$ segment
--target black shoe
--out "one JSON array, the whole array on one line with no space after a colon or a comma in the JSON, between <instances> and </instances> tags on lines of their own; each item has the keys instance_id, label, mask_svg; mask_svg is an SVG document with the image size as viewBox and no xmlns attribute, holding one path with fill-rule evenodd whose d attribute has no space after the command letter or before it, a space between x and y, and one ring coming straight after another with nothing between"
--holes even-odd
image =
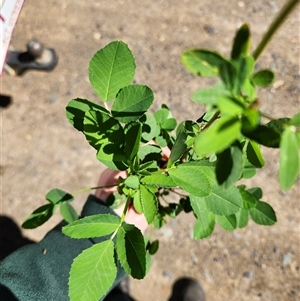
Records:
<instances>
[{"instance_id":1,"label":"black shoe","mask_svg":"<svg viewBox=\"0 0 300 301\"><path fill-rule=\"evenodd\" d=\"M206 301L206 299L204 291L200 283L197 281L193 279L189 278L181 278L174 283L171 298L170 296L169 301Z\"/></svg>"},{"instance_id":2,"label":"black shoe","mask_svg":"<svg viewBox=\"0 0 300 301\"><path fill-rule=\"evenodd\" d=\"M118 286L113 289L106 297L104 300L105 301L136 301L129 296L130 288L130 281L128 276L124 277L118 285Z\"/></svg>"}]
</instances>

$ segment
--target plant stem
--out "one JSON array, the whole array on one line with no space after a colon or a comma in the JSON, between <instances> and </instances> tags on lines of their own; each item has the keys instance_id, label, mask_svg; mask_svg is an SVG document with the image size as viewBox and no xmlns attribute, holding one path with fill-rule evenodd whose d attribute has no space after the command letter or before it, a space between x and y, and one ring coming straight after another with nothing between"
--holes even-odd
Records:
<instances>
[{"instance_id":1,"label":"plant stem","mask_svg":"<svg viewBox=\"0 0 300 301\"><path fill-rule=\"evenodd\" d=\"M201 130L202 131L208 128L214 121L218 119L220 115L220 111L216 111L218 112L215 112L211 119L207 122Z\"/></svg>"},{"instance_id":2,"label":"plant stem","mask_svg":"<svg viewBox=\"0 0 300 301\"><path fill-rule=\"evenodd\" d=\"M107 110L108 112L109 110L109 108L106 102L104 102L105 107Z\"/></svg>"},{"instance_id":3,"label":"plant stem","mask_svg":"<svg viewBox=\"0 0 300 301\"><path fill-rule=\"evenodd\" d=\"M131 197L128 197L123 210L119 226L118 227L111 236L110 239L113 240L125 220L126 214L128 210L128 208L131 202Z\"/></svg>"},{"instance_id":4,"label":"plant stem","mask_svg":"<svg viewBox=\"0 0 300 301\"><path fill-rule=\"evenodd\" d=\"M271 122L271 120L275 120L277 119L268 114L260 111L261 115L262 116L270 120Z\"/></svg>"},{"instance_id":5,"label":"plant stem","mask_svg":"<svg viewBox=\"0 0 300 301\"><path fill-rule=\"evenodd\" d=\"M121 224L125 221L125 217L128 210L128 208L131 202L131 196L130 198L128 195L127 200L125 204L124 210L123 210L121 218Z\"/></svg>"},{"instance_id":6,"label":"plant stem","mask_svg":"<svg viewBox=\"0 0 300 301\"><path fill-rule=\"evenodd\" d=\"M182 194L178 192L174 189L170 188L170 191L175 194L176 194L181 197L188 197L188 195Z\"/></svg>"},{"instance_id":7,"label":"plant stem","mask_svg":"<svg viewBox=\"0 0 300 301\"><path fill-rule=\"evenodd\" d=\"M294 9L297 4L299 4L300 0L289 0L283 7L279 13L269 27L267 31L259 44L252 54L255 60L257 60L257 59L271 39L274 34L278 29L292 10Z\"/></svg>"},{"instance_id":8,"label":"plant stem","mask_svg":"<svg viewBox=\"0 0 300 301\"><path fill-rule=\"evenodd\" d=\"M88 187L77 190L72 193L72 195L76 195L80 193L86 192L92 190L100 189L105 188L109 188L114 187L119 185L117 184L109 184L111 185L107 185L92 187Z\"/></svg>"}]
</instances>

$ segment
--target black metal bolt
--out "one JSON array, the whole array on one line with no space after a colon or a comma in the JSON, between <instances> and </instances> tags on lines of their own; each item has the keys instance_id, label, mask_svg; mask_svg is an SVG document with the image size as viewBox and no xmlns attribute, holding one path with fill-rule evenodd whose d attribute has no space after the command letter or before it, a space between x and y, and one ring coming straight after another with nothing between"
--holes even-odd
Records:
<instances>
[{"instance_id":1,"label":"black metal bolt","mask_svg":"<svg viewBox=\"0 0 300 301\"><path fill-rule=\"evenodd\" d=\"M38 41L36 40L30 40L27 45L28 53L31 55L36 58L41 57L44 51L44 45Z\"/></svg>"}]
</instances>

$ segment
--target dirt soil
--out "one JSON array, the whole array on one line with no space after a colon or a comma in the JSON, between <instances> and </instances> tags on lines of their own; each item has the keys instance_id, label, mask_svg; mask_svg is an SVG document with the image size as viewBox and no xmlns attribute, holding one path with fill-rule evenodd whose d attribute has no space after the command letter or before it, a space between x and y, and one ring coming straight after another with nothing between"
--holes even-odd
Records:
<instances>
[{"instance_id":1,"label":"dirt soil","mask_svg":"<svg viewBox=\"0 0 300 301\"><path fill-rule=\"evenodd\" d=\"M31 212L45 202L44 195L55 186L71 192L83 187L94 186L100 173L104 168L96 159L94 150L87 144L83 135L73 129L65 117L65 106L70 99L80 97L98 100L89 83L87 68L90 59L96 51L113 40L120 39L128 43L136 58L137 67L136 82L150 86L155 92L156 99L153 110L165 102L178 120L199 118L205 110L190 100L190 94L198 88L211 84L211 80L202 79L188 73L180 63L180 53L190 47L211 48L228 55L233 37L238 27L245 22L250 24L253 37L253 49L285 0L224 1L160 0L155 1L135 0L93 1L67 0L25 1L10 44L16 49L24 49L28 40L35 37L59 53L59 63L54 71L50 73L32 71L21 77L12 77L5 74L1 80L1 94L10 95L13 100L10 106L1 110L1 214L11 217L20 225ZM154 232L154 236L160 239L160 249L153 259L152 269L143 281L131 281L132 294L137 300L150 301L167 301L172 283L180 276L194 277L200 281L205 289L208 301L291 301L300 300L299 261L299 210L299 182L288 192L282 192L278 184L278 151L264 149L266 167L255 180L246 182L250 186L260 185L264 191L263 199L271 204L277 213L278 223L271 227L262 227L251 222L247 228L230 233L217 227L210 238L195 242L191 237L195 218L190 214L181 216L176 220L170 220L167 226ZM276 117L290 116L299 110L299 7L286 22L258 61L259 67L272 68L278 76L272 87L260 91L262 110ZM23 231L24 235L33 240L40 240L61 218L58 213L53 219L37 230ZM77 208L81 208L86 198L85 193L75 200Z\"/></svg>"}]
</instances>

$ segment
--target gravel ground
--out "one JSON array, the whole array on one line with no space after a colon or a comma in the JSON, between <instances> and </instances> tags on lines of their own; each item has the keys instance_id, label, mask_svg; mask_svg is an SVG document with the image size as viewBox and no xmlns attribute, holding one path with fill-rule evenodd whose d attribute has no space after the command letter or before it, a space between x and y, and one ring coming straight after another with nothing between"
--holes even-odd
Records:
<instances>
[{"instance_id":1,"label":"gravel ground","mask_svg":"<svg viewBox=\"0 0 300 301\"><path fill-rule=\"evenodd\" d=\"M70 98L81 97L96 100L96 96L88 82L87 66L90 59L95 52L112 40L121 39L128 43L136 58L137 68L135 81L149 86L154 90L156 99L152 109L156 109L163 103L167 104L179 120L199 118L204 109L188 100L191 92L212 82L190 75L180 63L180 53L190 47L211 48L228 55L233 37L238 27L245 22L249 23L253 34L253 45L257 44L263 33L283 4L284 0L224 1L161 0L153 1L138 0L126 1L32 0L26 1L13 34L12 45L15 49L23 49L29 39L37 38L59 53L59 64L52 73L30 72L21 77L3 76L1 80L1 94L10 95L13 101L11 106L1 110L1 214L13 218L18 225L35 209L44 203L44 194L53 187L59 187L71 192L82 187L94 186L103 167L96 159L94 151L88 145L83 137L69 125L65 117L65 107ZM172 283L180 276L193 276L201 282L206 292L208 301L291 301L300 300L299 267L299 182L288 192L282 192L277 182L278 166L278 151L263 149L266 159L266 167L249 185L260 185L264 191L263 199L271 204L277 213L278 223L271 227L263 227L251 223L247 228L230 233L218 228L210 238L200 241L191 240L194 219L192 215L182 215L176 220L170 220L167 226L152 234L161 240L160 249L153 259L152 269L144 280L131 282L133 296L138 300L151 301L167 301ZM290 116L299 108L299 7L286 22L258 61L259 66L272 68L278 76L272 87L261 91L262 110L277 117ZM23 231L24 235L33 240L40 240L60 219L58 213L52 220L37 230ZM83 205L86 195L82 195L75 200L78 209Z\"/></svg>"}]
</instances>

